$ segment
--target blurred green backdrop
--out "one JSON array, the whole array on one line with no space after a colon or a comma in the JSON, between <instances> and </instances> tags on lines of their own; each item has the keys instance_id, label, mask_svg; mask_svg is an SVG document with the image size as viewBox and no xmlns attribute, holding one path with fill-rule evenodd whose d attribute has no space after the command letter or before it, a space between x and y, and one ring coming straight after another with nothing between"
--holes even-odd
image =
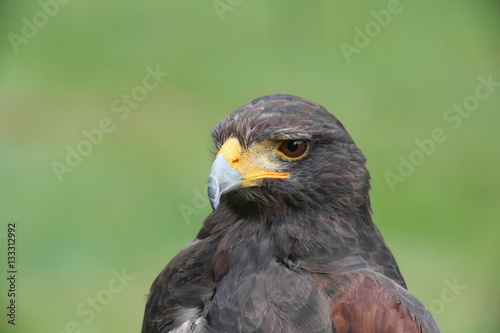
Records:
<instances>
[{"instance_id":1,"label":"blurred green backdrop","mask_svg":"<svg viewBox=\"0 0 500 333\"><path fill-rule=\"evenodd\" d=\"M0 332L139 332L148 288L162 268L196 233L210 209L204 190L211 162L209 134L212 126L234 109L256 97L276 93L295 94L322 104L342 121L366 155L373 180L371 193L375 220L397 258L411 291L430 308L443 332L499 332L499 195L499 132L500 79L499 2L482 0L333 2L329 1L127 1L113 2L65 0L0 1L0 217L1 313ZM10 221L17 224L17 326L7 325L6 232ZM425 155L414 141L430 143L434 129L441 129L446 137ZM403 180L390 186L386 178L388 172L398 175L401 161L412 159L417 165L403 171ZM80 149L86 156L70 158L71 168L66 160L69 151ZM467 111L453 111L454 104L465 104ZM486 88L480 78L495 81Z\"/></svg>"}]
</instances>

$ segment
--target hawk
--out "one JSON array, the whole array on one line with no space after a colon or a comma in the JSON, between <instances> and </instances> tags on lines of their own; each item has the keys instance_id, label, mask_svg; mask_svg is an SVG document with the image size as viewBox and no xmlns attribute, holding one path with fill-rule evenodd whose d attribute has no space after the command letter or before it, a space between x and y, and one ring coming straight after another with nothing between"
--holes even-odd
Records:
<instances>
[{"instance_id":1,"label":"hawk","mask_svg":"<svg viewBox=\"0 0 500 333\"><path fill-rule=\"evenodd\" d=\"M213 208L195 239L169 263L152 284L147 302L142 329L142 333L233 332L281 332L390 333L394 332L421 333L440 332L426 307L409 292L395 259L372 220L369 193L370 177L365 165L366 159L340 121L319 104L294 96L281 94L261 97L239 108L214 127L212 135L217 151L209 176L208 195Z\"/></svg>"}]
</instances>

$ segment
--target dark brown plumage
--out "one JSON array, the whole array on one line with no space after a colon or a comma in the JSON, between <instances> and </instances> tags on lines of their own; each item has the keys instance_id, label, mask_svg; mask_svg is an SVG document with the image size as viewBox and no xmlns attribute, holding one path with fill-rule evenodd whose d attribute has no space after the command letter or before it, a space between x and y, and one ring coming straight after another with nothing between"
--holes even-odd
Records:
<instances>
[{"instance_id":1,"label":"dark brown plumage","mask_svg":"<svg viewBox=\"0 0 500 333\"><path fill-rule=\"evenodd\" d=\"M236 110L214 128L213 139L218 150L209 181L209 196L215 210L206 219L195 240L171 261L152 285L146 308L142 332L329 332L344 333L439 332L433 318L424 306L408 291L395 259L372 221L369 195L369 174L365 167L365 158L340 122L324 108L315 103L291 95L270 95L255 100Z\"/></svg>"}]
</instances>

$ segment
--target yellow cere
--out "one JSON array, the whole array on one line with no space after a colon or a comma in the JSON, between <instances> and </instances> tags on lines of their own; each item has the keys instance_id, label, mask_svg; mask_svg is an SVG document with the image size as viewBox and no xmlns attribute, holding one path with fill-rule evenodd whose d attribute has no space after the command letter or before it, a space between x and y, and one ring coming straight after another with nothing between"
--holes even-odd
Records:
<instances>
[{"instance_id":1,"label":"yellow cere","mask_svg":"<svg viewBox=\"0 0 500 333\"><path fill-rule=\"evenodd\" d=\"M259 186L254 180L263 179L283 179L288 178L291 174L276 172L279 168L279 161L276 157L276 144L272 141L268 140L254 145L244 150L236 138L229 138L220 149L218 154L224 157L231 167L237 170L243 179L242 187Z\"/></svg>"}]
</instances>

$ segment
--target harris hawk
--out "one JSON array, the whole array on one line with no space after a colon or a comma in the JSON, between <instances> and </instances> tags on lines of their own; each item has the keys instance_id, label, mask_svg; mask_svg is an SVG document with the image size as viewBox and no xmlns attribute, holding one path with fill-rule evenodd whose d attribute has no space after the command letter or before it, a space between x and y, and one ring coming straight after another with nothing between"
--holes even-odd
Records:
<instances>
[{"instance_id":1,"label":"harris hawk","mask_svg":"<svg viewBox=\"0 0 500 333\"><path fill-rule=\"evenodd\" d=\"M388 333L397 332L433 333L439 331L434 319L422 303L409 292L396 262L379 231L372 221L369 195L370 177L365 165L366 159L340 121L319 104L291 95L270 95L256 99L232 112L229 116L214 127L212 135L217 151L208 182L208 194L213 208L195 239L169 263L152 284L147 302L142 329L142 333L235 332L284 332Z\"/></svg>"}]
</instances>

